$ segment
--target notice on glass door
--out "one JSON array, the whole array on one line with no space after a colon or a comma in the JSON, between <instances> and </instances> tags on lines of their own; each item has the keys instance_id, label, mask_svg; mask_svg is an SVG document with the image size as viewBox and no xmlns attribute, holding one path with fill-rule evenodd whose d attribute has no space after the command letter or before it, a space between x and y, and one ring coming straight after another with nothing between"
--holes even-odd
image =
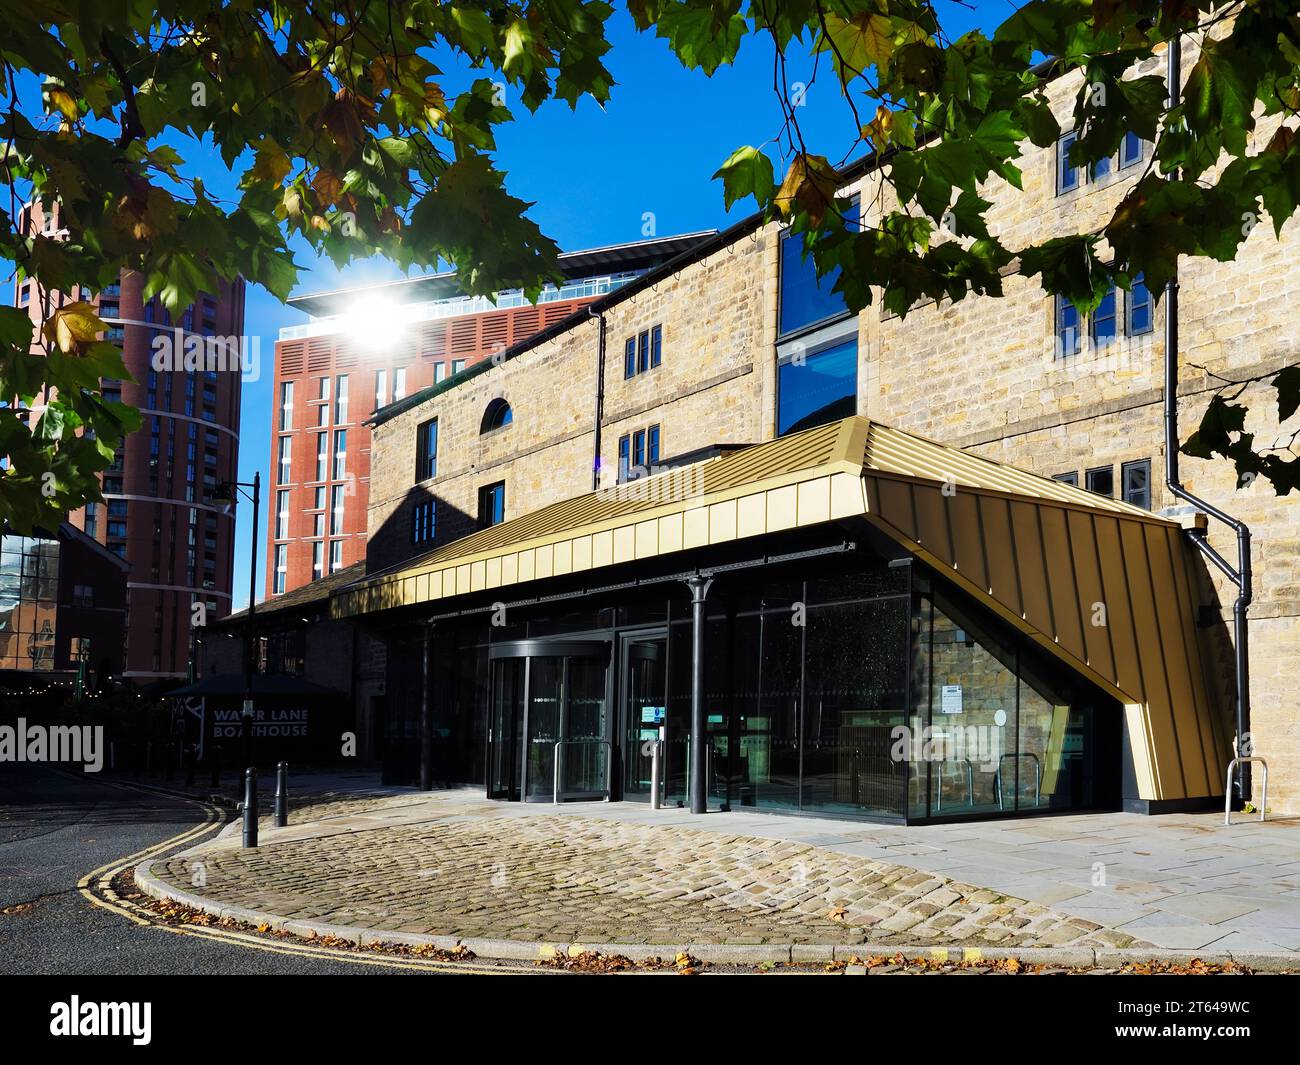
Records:
<instances>
[{"instance_id":1,"label":"notice on glass door","mask_svg":"<svg viewBox=\"0 0 1300 1065\"><path fill-rule=\"evenodd\" d=\"M959 714L963 712L963 700L962 687L958 685L944 685L941 689L941 714Z\"/></svg>"}]
</instances>

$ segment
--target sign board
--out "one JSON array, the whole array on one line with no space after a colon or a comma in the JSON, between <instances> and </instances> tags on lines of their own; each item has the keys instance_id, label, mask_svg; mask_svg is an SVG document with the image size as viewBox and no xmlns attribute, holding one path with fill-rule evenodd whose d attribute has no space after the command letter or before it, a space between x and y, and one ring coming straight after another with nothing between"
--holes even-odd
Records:
<instances>
[{"instance_id":1,"label":"sign board","mask_svg":"<svg viewBox=\"0 0 1300 1065\"><path fill-rule=\"evenodd\" d=\"M657 724L662 723L665 719L665 708L661 706L645 706L641 708L641 723Z\"/></svg>"},{"instance_id":2,"label":"sign board","mask_svg":"<svg viewBox=\"0 0 1300 1065\"><path fill-rule=\"evenodd\" d=\"M941 714L959 714L963 712L963 694L961 685L943 685L941 691Z\"/></svg>"}]
</instances>

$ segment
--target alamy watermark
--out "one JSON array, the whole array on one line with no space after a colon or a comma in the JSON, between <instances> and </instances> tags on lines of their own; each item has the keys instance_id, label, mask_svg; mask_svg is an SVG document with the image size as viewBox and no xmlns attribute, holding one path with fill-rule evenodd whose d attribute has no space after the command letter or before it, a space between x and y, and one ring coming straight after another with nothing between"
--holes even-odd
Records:
<instances>
[{"instance_id":1,"label":"alamy watermark","mask_svg":"<svg viewBox=\"0 0 1300 1065\"><path fill-rule=\"evenodd\" d=\"M25 718L19 717L15 725L0 725L0 762L30 762L34 763L81 762L86 773L100 772L104 761L104 726L54 726L28 725Z\"/></svg>"},{"instance_id":2,"label":"alamy watermark","mask_svg":"<svg viewBox=\"0 0 1300 1065\"><path fill-rule=\"evenodd\" d=\"M176 329L157 332L151 342L151 368L156 372L196 372L239 373L243 381L254 382L260 379L260 336L202 336Z\"/></svg>"}]
</instances>

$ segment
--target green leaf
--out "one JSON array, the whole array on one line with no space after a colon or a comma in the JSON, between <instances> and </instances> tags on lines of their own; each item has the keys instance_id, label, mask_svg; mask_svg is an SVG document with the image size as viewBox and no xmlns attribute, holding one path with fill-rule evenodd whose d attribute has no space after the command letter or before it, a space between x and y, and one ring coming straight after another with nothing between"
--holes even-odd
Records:
<instances>
[{"instance_id":1,"label":"green leaf","mask_svg":"<svg viewBox=\"0 0 1300 1065\"><path fill-rule=\"evenodd\" d=\"M757 148L746 146L737 149L713 175L713 179L722 178L724 185L724 204L728 210L739 200L752 195L761 206L771 199L775 186L774 170L771 160Z\"/></svg>"}]
</instances>

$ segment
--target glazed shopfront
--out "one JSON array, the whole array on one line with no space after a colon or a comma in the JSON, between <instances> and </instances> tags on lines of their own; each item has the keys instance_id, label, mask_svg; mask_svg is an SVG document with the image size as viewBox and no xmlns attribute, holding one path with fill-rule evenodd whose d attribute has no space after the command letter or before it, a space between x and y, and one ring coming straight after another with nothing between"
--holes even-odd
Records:
<instances>
[{"instance_id":1,"label":"glazed shopfront","mask_svg":"<svg viewBox=\"0 0 1300 1065\"><path fill-rule=\"evenodd\" d=\"M391 781L476 785L502 801L650 800L652 751L661 743L660 800L669 805L910 821L1109 809L1174 809L1214 795L1209 768L1221 760L1222 727L1175 616L1181 660L1141 631L1147 599L1156 613L1191 607L1191 581L1177 528L1117 504L986 462L959 472L957 498L917 471L934 446L855 418L715 460L684 497L670 484L654 499L607 493L585 498L587 522L575 523L573 501L484 531L344 593L335 611L363 617L390 645L384 769ZM1162 607L1151 579L1139 595L1127 524L1136 525L1147 567L1161 542L1185 575ZM1126 618L1112 617L1102 642L1082 627L1080 592L1118 598L1121 569ZM1163 687L1138 690L1128 665L1154 653L1162 657ZM1063 516L1075 550L1053 563L1053 518L1019 513L1022 506ZM889 452L913 447L907 466ZM1076 625L1065 625L1072 596Z\"/></svg>"}]
</instances>

